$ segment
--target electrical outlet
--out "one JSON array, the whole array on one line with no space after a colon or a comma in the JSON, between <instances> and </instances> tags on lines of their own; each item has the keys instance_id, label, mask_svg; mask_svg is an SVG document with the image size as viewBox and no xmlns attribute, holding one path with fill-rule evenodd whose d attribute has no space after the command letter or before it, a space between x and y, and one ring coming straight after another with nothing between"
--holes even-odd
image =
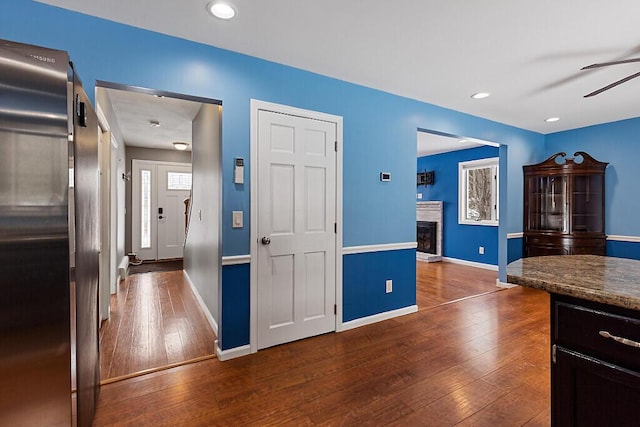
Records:
<instances>
[{"instance_id":1,"label":"electrical outlet","mask_svg":"<svg viewBox=\"0 0 640 427\"><path fill-rule=\"evenodd\" d=\"M423 197L422 193L417 193L417 199L422 199L422 195Z\"/></svg>"},{"instance_id":2,"label":"electrical outlet","mask_svg":"<svg viewBox=\"0 0 640 427\"><path fill-rule=\"evenodd\" d=\"M483 246L479 246L478 252L480 253L478 254L484 255L485 251L485 248Z\"/></svg>"},{"instance_id":3,"label":"electrical outlet","mask_svg":"<svg viewBox=\"0 0 640 427\"><path fill-rule=\"evenodd\" d=\"M386 293L391 293L392 291L393 286L392 285L392 280L386 280Z\"/></svg>"}]
</instances>

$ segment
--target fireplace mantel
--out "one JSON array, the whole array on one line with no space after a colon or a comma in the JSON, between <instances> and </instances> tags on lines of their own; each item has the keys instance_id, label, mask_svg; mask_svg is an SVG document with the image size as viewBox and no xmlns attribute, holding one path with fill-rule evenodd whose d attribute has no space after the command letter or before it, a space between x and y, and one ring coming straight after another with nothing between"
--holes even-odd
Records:
<instances>
[{"instance_id":1,"label":"fireplace mantel","mask_svg":"<svg viewBox=\"0 0 640 427\"><path fill-rule=\"evenodd\" d=\"M418 261L434 262L442 260L442 239L443 217L443 201L426 201L424 202L417 202L416 221L429 221L437 223L436 238L437 242L436 249L436 255L432 254L420 252L416 252L416 257Z\"/></svg>"}]
</instances>

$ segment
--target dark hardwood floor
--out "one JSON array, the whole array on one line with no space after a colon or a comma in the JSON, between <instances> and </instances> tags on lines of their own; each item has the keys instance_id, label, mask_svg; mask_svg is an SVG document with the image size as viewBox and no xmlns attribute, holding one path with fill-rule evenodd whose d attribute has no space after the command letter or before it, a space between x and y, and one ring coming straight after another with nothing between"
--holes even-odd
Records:
<instances>
[{"instance_id":1,"label":"dark hardwood floor","mask_svg":"<svg viewBox=\"0 0 640 427\"><path fill-rule=\"evenodd\" d=\"M129 274L135 274L152 272L171 271L183 270L183 258L178 258L180 259L175 259L159 261L146 261L139 265L129 264Z\"/></svg>"},{"instance_id":2,"label":"dark hardwood floor","mask_svg":"<svg viewBox=\"0 0 640 427\"><path fill-rule=\"evenodd\" d=\"M549 426L549 298L545 292L517 287L420 310L416 313L339 333L332 333L270 348L248 356L224 362L212 359L102 386L94 425L169 426L255 425L311 425L538 426ZM484 272L474 268L458 266L465 280L454 279L453 275L435 274L432 285L446 287L449 283L472 282Z\"/></svg>"},{"instance_id":3,"label":"dark hardwood floor","mask_svg":"<svg viewBox=\"0 0 640 427\"><path fill-rule=\"evenodd\" d=\"M183 276L183 271L171 271L135 274L129 275L125 281L120 282L117 294L111 296L111 317L102 324L100 332L100 349L101 379L105 380L117 378L139 372L175 364L206 356L215 354L214 342L216 338L204 315Z\"/></svg>"},{"instance_id":4,"label":"dark hardwood floor","mask_svg":"<svg viewBox=\"0 0 640 427\"><path fill-rule=\"evenodd\" d=\"M424 262L416 262L416 276L417 280L416 291L416 300L419 310L430 308L443 304L450 303L461 299L483 294L503 290L496 286L497 271L469 267L464 265L445 262L428 263Z\"/></svg>"}]
</instances>

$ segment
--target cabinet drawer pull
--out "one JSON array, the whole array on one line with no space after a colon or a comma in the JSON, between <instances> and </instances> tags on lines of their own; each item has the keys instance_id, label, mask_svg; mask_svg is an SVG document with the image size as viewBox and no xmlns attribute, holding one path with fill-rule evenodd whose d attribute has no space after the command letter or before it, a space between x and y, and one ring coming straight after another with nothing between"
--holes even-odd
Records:
<instances>
[{"instance_id":1,"label":"cabinet drawer pull","mask_svg":"<svg viewBox=\"0 0 640 427\"><path fill-rule=\"evenodd\" d=\"M614 340L615 341L620 343L631 347L640 348L640 342L635 341L625 338L617 336L615 336L611 334L607 331L599 331L599 335L600 335L605 338L609 338Z\"/></svg>"}]
</instances>

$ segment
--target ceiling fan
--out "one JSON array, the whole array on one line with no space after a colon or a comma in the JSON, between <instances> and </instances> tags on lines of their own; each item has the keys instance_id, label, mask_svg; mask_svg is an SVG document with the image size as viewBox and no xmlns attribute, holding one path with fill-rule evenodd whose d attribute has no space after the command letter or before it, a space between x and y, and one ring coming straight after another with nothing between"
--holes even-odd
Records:
<instances>
[{"instance_id":1,"label":"ceiling fan","mask_svg":"<svg viewBox=\"0 0 640 427\"><path fill-rule=\"evenodd\" d=\"M614 82L610 84L592 92L584 96L585 98L594 96L628 81L640 76L640 71L624 78ZM584 67L580 70L585 70L603 67L613 65L624 64L629 63L640 62L640 58L629 59L609 62L593 64Z\"/></svg>"}]
</instances>

